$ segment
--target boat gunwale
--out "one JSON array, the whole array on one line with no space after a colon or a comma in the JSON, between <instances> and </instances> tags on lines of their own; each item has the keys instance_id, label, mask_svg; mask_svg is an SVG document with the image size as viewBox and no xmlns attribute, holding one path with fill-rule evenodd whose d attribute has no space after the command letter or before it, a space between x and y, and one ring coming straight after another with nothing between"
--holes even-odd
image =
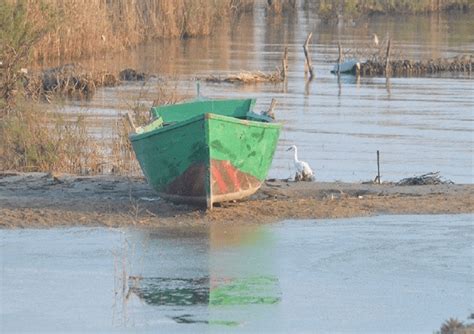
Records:
<instances>
[{"instance_id":1,"label":"boat gunwale","mask_svg":"<svg viewBox=\"0 0 474 334\"><path fill-rule=\"evenodd\" d=\"M183 121L172 124L146 132L138 134L134 133L129 134L129 139L132 141L137 141L159 134L164 133L183 126L203 120L211 119L215 119L231 123L245 125L245 126L260 127L278 129L282 127L282 123L272 123L260 121L241 119L235 117L225 116L213 113L205 113L191 118Z\"/></svg>"},{"instance_id":2,"label":"boat gunwale","mask_svg":"<svg viewBox=\"0 0 474 334\"><path fill-rule=\"evenodd\" d=\"M204 98L200 97L202 98L197 98L186 100L181 101L177 103L172 104L168 104L156 106L154 106L150 109L156 109L158 110L162 108L167 109L165 108L170 108L173 106L179 106L196 103L203 102L215 101L219 102L222 101L226 102L231 101L245 101L249 100L251 101L251 105L255 105L257 98L253 97L249 98L242 98L224 99Z\"/></svg>"}]
</instances>

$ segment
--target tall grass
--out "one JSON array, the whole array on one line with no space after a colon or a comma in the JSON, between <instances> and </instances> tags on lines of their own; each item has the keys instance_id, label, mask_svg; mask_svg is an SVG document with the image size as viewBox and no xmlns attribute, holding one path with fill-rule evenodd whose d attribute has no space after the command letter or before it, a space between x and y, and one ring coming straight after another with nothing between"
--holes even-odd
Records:
<instances>
[{"instance_id":1,"label":"tall grass","mask_svg":"<svg viewBox=\"0 0 474 334\"><path fill-rule=\"evenodd\" d=\"M220 21L253 9L254 0L107 0L89 0L85 1L71 0L44 0L40 1L27 1L27 7L30 17L39 16L41 4L46 4L56 12L59 19L54 28L34 47L34 56L35 60L50 59L56 59L65 60L104 53L105 50L117 51L140 43L150 39L175 37L184 38L209 35ZM6 0L14 2L19 0Z\"/></svg>"},{"instance_id":2,"label":"tall grass","mask_svg":"<svg viewBox=\"0 0 474 334\"><path fill-rule=\"evenodd\" d=\"M79 117L68 121L59 113L48 111L36 104L24 102L16 106L16 110L3 118L0 124L0 170L37 171L57 171L78 174L98 173L103 159L98 143L89 134L83 118Z\"/></svg>"}]
</instances>

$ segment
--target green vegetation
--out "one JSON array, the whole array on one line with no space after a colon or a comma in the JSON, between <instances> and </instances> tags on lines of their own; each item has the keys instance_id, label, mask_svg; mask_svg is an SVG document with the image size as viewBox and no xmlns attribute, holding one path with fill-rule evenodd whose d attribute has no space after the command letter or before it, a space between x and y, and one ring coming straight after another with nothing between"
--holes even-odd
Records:
<instances>
[{"instance_id":1,"label":"green vegetation","mask_svg":"<svg viewBox=\"0 0 474 334\"><path fill-rule=\"evenodd\" d=\"M252 304L276 304L280 302L281 298L278 294L278 282L277 278L262 276L254 277L235 279L230 282L222 284L211 290L209 304L213 306L247 305Z\"/></svg>"}]
</instances>

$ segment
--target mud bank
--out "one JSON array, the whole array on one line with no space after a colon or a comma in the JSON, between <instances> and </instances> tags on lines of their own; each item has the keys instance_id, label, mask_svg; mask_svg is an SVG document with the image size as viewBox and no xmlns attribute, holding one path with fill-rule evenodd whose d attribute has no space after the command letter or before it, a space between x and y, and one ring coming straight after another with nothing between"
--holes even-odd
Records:
<instances>
[{"instance_id":1,"label":"mud bank","mask_svg":"<svg viewBox=\"0 0 474 334\"><path fill-rule=\"evenodd\" d=\"M95 226L152 226L209 224L213 222L222 223L260 223L280 221L285 219L336 218L385 214L450 214L474 212L474 185L453 185L405 186L330 182L332 183L304 182L299 183L280 181L266 182L256 194L245 201L222 204L210 212L186 205L176 205L160 199L142 178L133 178L109 176L94 176L88 177L65 175L54 175L43 173L10 173L2 172L0 176L0 227L6 228L43 227L76 225Z\"/></svg>"}]
</instances>

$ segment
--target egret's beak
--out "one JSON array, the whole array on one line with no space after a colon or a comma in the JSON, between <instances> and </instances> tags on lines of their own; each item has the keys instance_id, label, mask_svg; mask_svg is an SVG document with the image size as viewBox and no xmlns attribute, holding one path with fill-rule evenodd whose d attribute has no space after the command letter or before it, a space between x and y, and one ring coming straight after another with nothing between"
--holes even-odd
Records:
<instances>
[{"instance_id":1,"label":"egret's beak","mask_svg":"<svg viewBox=\"0 0 474 334\"><path fill-rule=\"evenodd\" d=\"M292 150L292 147L290 147L285 151L289 151Z\"/></svg>"}]
</instances>

